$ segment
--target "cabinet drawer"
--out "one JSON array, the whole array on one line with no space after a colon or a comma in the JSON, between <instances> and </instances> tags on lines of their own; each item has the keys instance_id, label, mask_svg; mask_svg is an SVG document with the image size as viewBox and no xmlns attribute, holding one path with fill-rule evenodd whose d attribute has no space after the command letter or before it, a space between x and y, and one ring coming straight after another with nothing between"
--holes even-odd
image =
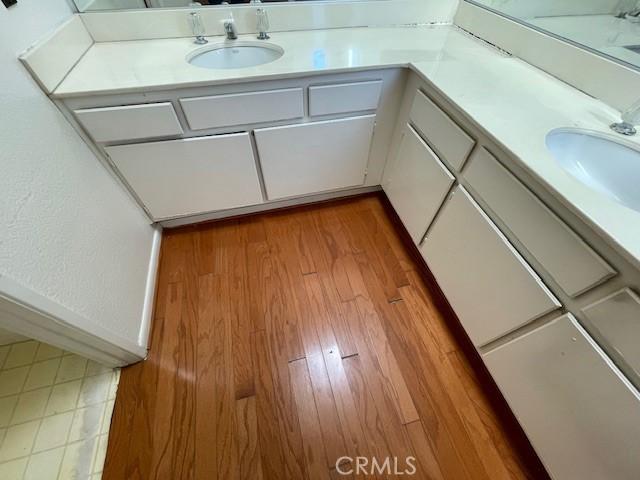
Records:
<instances>
[{"instance_id":1,"label":"cabinet drawer","mask_svg":"<svg viewBox=\"0 0 640 480\"><path fill-rule=\"evenodd\" d=\"M253 152L248 132L237 134L192 138L179 140L108 147L107 152L120 172L152 215L155 220L262 203L262 196Z\"/></svg>"},{"instance_id":2,"label":"cabinet drawer","mask_svg":"<svg viewBox=\"0 0 640 480\"><path fill-rule=\"evenodd\" d=\"M382 88L382 80L319 86L311 86L309 89L309 105L310 115L314 116L373 110L377 109L378 103Z\"/></svg>"},{"instance_id":3,"label":"cabinet drawer","mask_svg":"<svg viewBox=\"0 0 640 480\"><path fill-rule=\"evenodd\" d=\"M583 312L591 323L595 326L611 347L618 351L619 353L636 373L640 376L640 350L638 343L640 336L640 297L627 287L583 309Z\"/></svg>"},{"instance_id":4,"label":"cabinet drawer","mask_svg":"<svg viewBox=\"0 0 640 480\"><path fill-rule=\"evenodd\" d=\"M436 279L474 344L480 346L505 334L542 315L557 309L560 304L531 268L462 187L457 186L430 230L420 250Z\"/></svg>"},{"instance_id":5,"label":"cabinet drawer","mask_svg":"<svg viewBox=\"0 0 640 480\"><path fill-rule=\"evenodd\" d=\"M181 99L180 103L184 112L189 125L192 130L199 130L229 126L242 125L300 118L304 115L302 87L278 90L231 94Z\"/></svg>"},{"instance_id":6,"label":"cabinet drawer","mask_svg":"<svg viewBox=\"0 0 640 480\"><path fill-rule=\"evenodd\" d=\"M570 314L483 355L485 363L552 477L558 479L600 480L605 479L636 480L640 471L640 458L634 450L640 435L640 401L638 394L611 364Z\"/></svg>"},{"instance_id":7,"label":"cabinet drawer","mask_svg":"<svg viewBox=\"0 0 640 480\"><path fill-rule=\"evenodd\" d=\"M274 199L363 185L365 178L370 146L375 120L375 115L288 126L267 128L255 130L255 137L268 199Z\"/></svg>"},{"instance_id":8,"label":"cabinet drawer","mask_svg":"<svg viewBox=\"0 0 640 480\"><path fill-rule=\"evenodd\" d=\"M420 243L424 234L441 205L454 181L454 177L440 161L433 151L428 147L411 126L407 125L393 168L389 174L384 185L384 189L396 212L416 244Z\"/></svg>"},{"instance_id":9,"label":"cabinet drawer","mask_svg":"<svg viewBox=\"0 0 640 480\"><path fill-rule=\"evenodd\" d=\"M562 221L509 172L483 147L474 151L464 172L465 177L472 187L496 214L558 283L566 293L573 296L581 293L616 273Z\"/></svg>"},{"instance_id":10,"label":"cabinet drawer","mask_svg":"<svg viewBox=\"0 0 640 480\"><path fill-rule=\"evenodd\" d=\"M181 135L183 131L171 102L160 103L85 109L75 110L74 113L79 122L93 138L97 142L110 142Z\"/></svg>"},{"instance_id":11,"label":"cabinet drawer","mask_svg":"<svg viewBox=\"0 0 640 480\"><path fill-rule=\"evenodd\" d=\"M440 156L444 160L457 170L460 170L475 144L475 140L468 135L444 112L418 89L414 98L410 113L411 122Z\"/></svg>"}]
</instances>

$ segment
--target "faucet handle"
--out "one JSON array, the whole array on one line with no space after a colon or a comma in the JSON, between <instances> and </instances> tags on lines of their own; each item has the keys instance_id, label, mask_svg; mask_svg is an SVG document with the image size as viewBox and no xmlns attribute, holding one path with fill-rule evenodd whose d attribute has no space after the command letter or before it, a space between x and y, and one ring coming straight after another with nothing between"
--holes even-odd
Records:
<instances>
[{"instance_id":1,"label":"faucet handle","mask_svg":"<svg viewBox=\"0 0 640 480\"><path fill-rule=\"evenodd\" d=\"M200 14L197 12L191 12L189 16L189 22L191 26L192 32L195 37L194 43L199 44L204 44L209 43L204 36L205 34L205 29Z\"/></svg>"},{"instance_id":2,"label":"faucet handle","mask_svg":"<svg viewBox=\"0 0 640 480\"><path fill-rule=\"evenodd\" d=\"M263 8L259 8L256 10L257 22L257 29L259 33L257 38L261 40L266 40L270 38L267 32L270 26L267 11Z\"/></svg>"},{"instance_id":3,"label":"faucet handle","mask_svg":"<svg viewBox=\"0 0 640 480\"><path fill-rule=\"evenodd\" d=\"M610 128L617 133L628 136L636 135L637 131L635 126L640 124L640 99L628 108L622 112L621 117L622 121L610 125Z\"/></svg>"},{"instance_id":4,"label":"faucet handle","mask_svg":"<svg viewBox=\"0 0 640 480\"><path fill-rule=\"evenodd\" d=\"M640 99L637 101L623 112L621 117L623 121L633 125L640 125Z\"/></svg>"}]
</instances>

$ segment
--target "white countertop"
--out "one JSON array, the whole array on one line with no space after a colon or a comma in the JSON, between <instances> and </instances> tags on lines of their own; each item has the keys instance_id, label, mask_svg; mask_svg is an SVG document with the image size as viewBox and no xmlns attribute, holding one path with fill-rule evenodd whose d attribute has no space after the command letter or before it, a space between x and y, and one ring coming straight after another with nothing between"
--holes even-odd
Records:
<instances>
[{"instance_id":1,"label":"white countertop","mask_svg":"<svg viewBox=\"0 0 640 480\"><path fill-rule=\"evenodd\" d=\"M238 70L210 70L189 65L184 58L197 48L189 38L101 43L94 44L54 92L53 96L61 97L157 90L291 77L308 74L329 73L391 67L409 67L445 95L500 144L508 150L563 203L582 218L632 262L640 268L640 214L584 186L559 167L546 149L545 136L551 130L562 127L575 127L609 133L608 124L618 120L619 112L520 60L506 55L452 26L431 26L427 27L363 28L273 33L269 42L280 46L286 51L281 58L271 63ZM240 36L239 40L253 40L253 36ZM219 36L210 42L223 42ZM640 139L634 141L640 148Z\"/></svg>"},{"instance_id":2,"label":"white countertop","mask_svg":"<svg viewBox=\"0 0 640 480\"><path fill-rule=\"evenodd\" d=\"M203 68L187 64L185 57L202 46L194 45L192 38L95 43L55 90L53 96L60 97L119 92L208 85L255 80L291 77L307 74L330 73L385 67L407 67L411 62L439 59L443 54L443 46L451 35L466 39L456 48L478 48L479 43L471 41L452 26L434 26L430 27L384 28L356 28L272 33L269 42L284 48L284 55L276 61L258 66L239 69L217 70ZM228 42L222 37L209 37L210 42L207 46ZM257 42L255 35L242 35L237 39Z\"/></svg>"}]
</instances>

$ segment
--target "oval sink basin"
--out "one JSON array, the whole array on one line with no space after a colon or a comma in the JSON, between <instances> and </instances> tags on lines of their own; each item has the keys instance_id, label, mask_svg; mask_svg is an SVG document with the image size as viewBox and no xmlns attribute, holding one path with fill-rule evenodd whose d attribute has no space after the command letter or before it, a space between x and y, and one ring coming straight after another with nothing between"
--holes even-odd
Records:
<instances>
[{"instance_id":1,"label":"oval sink basin","mask_svg":"<svg viewBox=\"0 0 640 480\"><path fill-rule=\"evenodd\" d=\"M272 44L248 42L235 42L232 44L220 44L207 46L194 52L187 57L187 61L192 65L204 68L215 69L232 69L249 67L268 63L278 59L283 55L284 50L276 45Z\"/></svg>"},{"instance_id":2,"label":"oval sink basin","mask_svg":"<svg viewBox=\"0 0 640 480\"><path fill-rule=\"evenodd\" d=\"M636 147L607 135L568 129L559 129L549 133L546 138L546 146L561 167L583 184L640 213L640 152Z\"/></svg>"}]
</instances>

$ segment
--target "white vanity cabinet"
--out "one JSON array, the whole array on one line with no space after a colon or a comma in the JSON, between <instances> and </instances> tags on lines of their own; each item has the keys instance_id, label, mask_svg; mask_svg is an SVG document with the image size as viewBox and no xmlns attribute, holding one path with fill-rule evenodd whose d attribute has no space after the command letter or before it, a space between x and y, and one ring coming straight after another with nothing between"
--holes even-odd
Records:
<instances>
[{"instance_id":1,"label":"white vanity cabinet","mask_svg":"<svg viewBox=\"0 0 640 480\"><path fill-rule=\"evenodd\" d=\"M432 272L474 345L481 346L557 308L561 305L528 264L511 245L505 237L463 188L458 185L431 227L420 250Z\"/></svg>"},{"instance_id":2,"label":"white vanity cabinet","mask_svg":"<svg viewBox=\"0 0 640 480\"><path fill-rule=\"evenodd\" d=\"M450 189L455 179L434 153L411 126L407 125L394 163L385 174L384 190L400 219L416 244L420 243L422 238Z\"/></svg>"},{"instance_id":3,"label":"white vanity cabinet","mask_svg":"<svg viewBox=\"0 0 640 480\"><path fill-rule=\"evenodd\" d=\"M107 166L114 169L133 196L153 220L170 227L379 190L407 77L405 69L387 69L233 82L145 91L63 98L63 111L88 142L92 141Z\"/></svg>"},{"instance_id":4,"label":"white vanity cabinet","mask_svg":"<svg viewBox=\"0 0 640 480\"><path fill-rule=\"evenodd\" d=\"M257 129L254 133L268 200L277 199L363 185L365 179L370 147L375 123L375 115L362 116L311 123Z\"/></svg>"},{"instance_id":5,"label":"white vanity cabinet","mask_svg":"<svg viewBox=\"0 0 640 480\"><path fill-rule=\"evenodd\" d=\"M637 480L640 472L640 457L637 453L637 444L640 437L640 399L637 393L569 313L546 325L483 355L485 363L552 477L557 479L604 480Z\"/></svg>"},{"instance_id":6,"label":"white vanity cabinet","mask_svg":"<svg viewBox=\"0 0 640 480\"><path fill-rule=\"evenodd\" d=\"M115 165L155 220L209 211L257 204L263 202L254 155L248 133L242 133L107 147L106 151Z\"/></svg>"}]
</instances>

